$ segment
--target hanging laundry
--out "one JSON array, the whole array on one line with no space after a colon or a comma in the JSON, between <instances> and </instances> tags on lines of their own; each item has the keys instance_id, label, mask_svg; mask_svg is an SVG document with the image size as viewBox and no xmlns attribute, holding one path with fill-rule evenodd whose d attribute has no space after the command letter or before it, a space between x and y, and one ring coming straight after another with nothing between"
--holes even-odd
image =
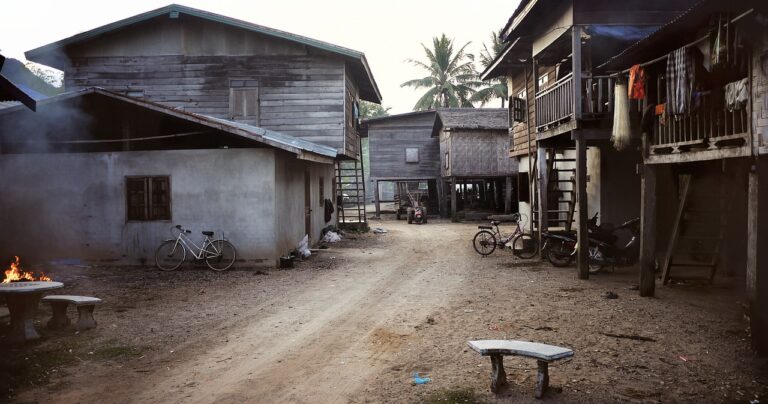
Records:
<instances>
[{"instance_id":1,"label":"hanging laundry","mask_svg":"<svg viewBox=\"0 0 768 404\"><path fill-rule=\"evenodd\" d=\"M720 13L713 17L712 25L713 25L710 35L710 60L712 68L715 69L725 66L728 61L728 25L727 27L728 18L727 14Z\"/></svg>"},{"instance_id":2,"label":"hanging laundry","mask_svg":"<svg viewBox=\"0 0 768 404\"><path fill-rule=\"evenodd\" d=\"M629 74L629 78L628 91L629 99L645 99L645 71L638 63L630 68Z\"/></svg>"},{"instance_id":3,"label":"hanging laundry","mask_svg":"<svg viewBox=\"0 0 768 404\"><path fill-rule=\"evenodd\" d=\"M690 112L693 88L695 81L695 55L693 50L688 48L681 48L669 53L667 60L666 74L667 112L670 115L684 115Z\"/></svg>"},{"instance_id":4,"label":"hanging laundry","mask_svg":"<svg viewBox=\"0 0 768 404\"><path fill-rule=\"evenodd\" d=\"M628 92L626 89L627 84L616 83L615 88L614 114L612 132L610 139L615 149L620 151L626 149L631 143L630 114L630 110Z\"/></svg>"},{"instance_id":5,"label":"hanging laundry","mask_svg":"<svg viewBox=\"0 0 768 404\"><path fill-rule=\"evenodd\" d=\"M746 78L726 84L724 89L725 95L725 103L729 111L739 110L745 107L747 102L748 97L747 78Z\"/></svg>"}]
</instances>

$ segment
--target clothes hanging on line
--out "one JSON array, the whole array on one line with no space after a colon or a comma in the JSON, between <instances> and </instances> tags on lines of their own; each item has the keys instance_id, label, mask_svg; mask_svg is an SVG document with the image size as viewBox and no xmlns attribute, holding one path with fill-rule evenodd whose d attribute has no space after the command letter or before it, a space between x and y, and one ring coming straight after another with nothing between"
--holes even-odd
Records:
<instances>
[{"instance_id":1,"label":"clothes hanging on line","mask_svg":"<svg viewBox=\"0 0 768 404\"><path fill-rule=\"evenodd\" d=\"M630 68L629 76L628 91L629 99L633 99L637 100L645 98L645 71L638 63Z\"/></svg>"},{"instance_id":2,"label":"clothes hanging on line","mask_svg":"<svg viewBox=\"0 0 768 404\"><path fill-rule=\"evenodd\" d=\"M691 102L694 85L696 78L695 71L696 57L693 49L683 47L672 52L668 56L667 60L666 75L667 113L671 115L684 115L690 112L691 108Z\"/></svg>"},{"instance_id":3,"label":"clothes hanging on line","mask_svg":"<svg viewBox=\"0 0 768 404\"><path fill-rule=\"evenodd\" d=\"M748 79L746 78L726 84L724 89L726 106L730 111L739 110L745 107L748 99Z\"/></svg>"}]
</instances>

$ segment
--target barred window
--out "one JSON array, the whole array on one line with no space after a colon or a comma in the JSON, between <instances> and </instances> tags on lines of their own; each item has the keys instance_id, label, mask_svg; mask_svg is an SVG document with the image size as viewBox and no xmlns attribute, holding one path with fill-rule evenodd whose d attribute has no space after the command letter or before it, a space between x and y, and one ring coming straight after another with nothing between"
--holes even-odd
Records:
<instances>
[{"instance_id":1,"label":"barred window","mask_svg":"<svg viewBox=\"0 0 768 404\"><path fill-rule=\"evenodd\" d=\"M127 213L127 221L140 221L171 220L171 207L170 178L167 176L153 176L149 177L126 177Z\"/></svg>"}]
</instances>

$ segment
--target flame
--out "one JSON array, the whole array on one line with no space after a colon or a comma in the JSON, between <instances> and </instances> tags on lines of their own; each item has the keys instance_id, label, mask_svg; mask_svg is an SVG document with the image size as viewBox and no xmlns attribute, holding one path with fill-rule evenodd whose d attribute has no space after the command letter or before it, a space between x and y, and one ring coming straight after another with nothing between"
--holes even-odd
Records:
<instances>
[{"instance_id":1,"label":"flame","mask_svg":"<svg viewBox=\"0 0 768 404\"><path fill-rule=\"evenodd\" d=\"M1 283L10 283L16 281L51 281L51 278L42 273L36 278L33 273L26 272L20 268L20 258L16 255L14 260L4 274L5 275L4 279Z\"/></svg>"}]
</instances>

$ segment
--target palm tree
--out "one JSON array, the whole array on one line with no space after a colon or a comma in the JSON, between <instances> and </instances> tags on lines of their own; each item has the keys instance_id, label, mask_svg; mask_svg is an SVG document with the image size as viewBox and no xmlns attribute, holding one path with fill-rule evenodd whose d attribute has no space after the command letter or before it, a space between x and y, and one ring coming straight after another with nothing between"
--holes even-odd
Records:
<instances>
[{"instance_id":1,"label":"palm tree","mask_svg":"<svg viewBox=\"0 0 768 404\"><path fill-rule=\"evenodd\" d=\"M403 87L428 88L426 92L417 102L414 107L415 111L431 109L442 107L473 107L470 98L481 84L477 79L477 74L474 67L474 56L464 51L470 42L468 42L454 53L454 41L443 34L439 37L434 37L432 49L422 44L426 57L426 62L409 59L409 62L426 70L429 75L420 79L410 80L400 85Z\"/></svg>"},{"instance_id":2,"label":"palm tree","mask_svg":"<svg viewBox=\"0 0 768 404\"><path fill-rule=\"evenodd\" d=\"M505 101L508 96L508 90L507 83L504 77L487 80L488 86L477 91L471 97L471 102L479 102L482 106L496 98L501 98L501 107L505 108ZM506 45L501 41L497 32L492 32L490 50L487 44L483 43L483 49L480 53L480 63L484 70L489 67L503 50Z\"/></svg>"}]
</instances>

